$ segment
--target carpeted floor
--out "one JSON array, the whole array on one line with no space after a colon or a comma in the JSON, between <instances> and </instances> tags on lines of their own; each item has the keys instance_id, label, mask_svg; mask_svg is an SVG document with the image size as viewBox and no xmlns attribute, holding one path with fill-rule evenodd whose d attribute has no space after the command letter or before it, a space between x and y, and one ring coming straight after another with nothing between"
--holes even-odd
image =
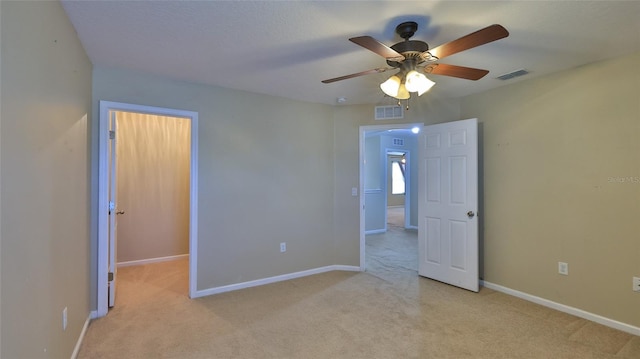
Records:
<instances>
[{"instance_id":1,"label":"carpeted floor","mask_svg":"<svg viewBox=\"0 0 640 359\"><path fill-rule=\"evenodd\" d=\"M386 234L367 236L367 273L333 272L191 300L187 295L188 262L184 260L119 269L118 304L106 316L90 323L78 358L640 358L640 338L485 288L475 293L419 277L416 270L417 237L414 232L391 227Z\"/></svg>"},{"instance_id":2,"label":"carpeted floor","mask_svg":"<svg viewBox=\"0 0 640 359\"><path fill-rule=\"evenodd\" d=\"M391 227L404 228L405 224L405 211L404 206L391 206L387 208L387 227Z\"/></svg>"}]
</instances>

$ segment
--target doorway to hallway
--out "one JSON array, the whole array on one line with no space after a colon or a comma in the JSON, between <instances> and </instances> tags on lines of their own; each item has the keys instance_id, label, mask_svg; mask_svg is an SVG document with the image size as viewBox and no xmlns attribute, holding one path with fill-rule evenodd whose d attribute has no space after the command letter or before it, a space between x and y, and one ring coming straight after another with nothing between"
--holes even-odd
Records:
<instances>
[{"instance_id":1,"label":"doorway to hallway","mask_svg":"<svg viewBox=\"0 0 640 359\"><path fill-rule=\"evenodd\" d=\"M143 116L172 117L188 122L189 126L188 133L189 137L188 150L188 178L182 186L188 186L188 204L182 208L164 208L173 216L172 211L181 212L176 216L183 216L186 220L182 226L187 228L188 245L182 247L188 248L189 260L189 296L194 296L197 273L197 160L197 124L198 116L196 112L105 101L100 101L99 152L98 218L97 299L97 309L94 317L106 316L109 307L114 305L117 285L117 262L135 262L135 260L126 260L118 259L117 246L117 219L127 214L127 209L122 207L118 208L117 171L118 138L117 134L118 114L133 113ZM156 192L166 192L171 196L173 191L160 189ZM135 151L139 150L133 146L130 150ZM160 219L150 216L152 221ZM153 149L150 153L152 159L154 155ZM167 179L157 178L157 182ZM133 201L140 202L139 198ZM129 206L133 207L130 201Z\"/></svg>"},{"instance_id":2,"label":"doorway to hallway","mask_svg":"<svg viewBox=\"0 0 640 359\"><path fill-rule=\"evenodd\" d=\"M417 221L411 222L412 215L417 220L417 199L413 198L417 195L417 162L412 160L411 151L417 151L417 135L412 129L421 129L422 124L396 124L398 125L361 126L361 164L360 168L361 178L360 188L361 198L361 268L366 271L385 270L403 270L410 267L417 276Z\"/></svg>"}]
</instances>

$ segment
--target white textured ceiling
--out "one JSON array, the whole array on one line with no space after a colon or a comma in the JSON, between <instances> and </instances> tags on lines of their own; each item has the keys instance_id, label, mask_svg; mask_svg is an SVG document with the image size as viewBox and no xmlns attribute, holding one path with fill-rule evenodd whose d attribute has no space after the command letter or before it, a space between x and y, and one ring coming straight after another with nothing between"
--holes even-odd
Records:
<instances>
[{"instance_id":1,"label":"white textured ceiling","mask_svg":"<svg viewBox=\"0 0 640 359\"><path fill-rule=\"evenodd\" d=\"M347 97L346 104L388 104L378 86L390 73L375 74L324 85L321 80L385 66L383 58L349 41L349 37L369 35L390 46L402 40L395 33L395 26L404 21L416 21L420 26L413 39L425 41L433 48L494 23L503 25L510 33L509 37L445 58L440 62L491 70L485 78L474 81L431 75L437 86L423 96L458 97L605 59L640 51L640 1L321 1L63 1L64 7L94 65L137 70L174 79L195 82L318 103L335 104L338 97ZM501 81L494 78L517 69L527 69L531 74L509 81Z\"/></svg>"}]
</instances>

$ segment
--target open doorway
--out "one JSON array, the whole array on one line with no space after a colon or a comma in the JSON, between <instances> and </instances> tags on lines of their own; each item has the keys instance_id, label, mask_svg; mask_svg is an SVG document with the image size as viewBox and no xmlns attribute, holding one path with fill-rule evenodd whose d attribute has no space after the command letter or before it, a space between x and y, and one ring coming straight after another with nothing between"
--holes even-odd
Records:
<instances>
[{"instance_id":1,"label":"open doorway","mask_svg":"<svg viewBox=\"0 0 640 359\"><path fill-rule=\"evenodd\" d=\"M360 176L361 202L360 239L361 269L369 271L407 269L417 272L417 186L417 175L418 171L417 155L412 158L411 153L417 153L417 136L415 131L422 128L423 124L398 124L399 125L364 126L360 127Z\"/></svg>"},{"instance_id":2,"label":"open doorway","mask_svg":"<svg viewBox=\"0 0 640 359\"><path fill-rule=\"evenodd\" d=\"M118 267L122 267L177 260L188 261L189 283L187 294L191 296L195 289L196 272L197 184L197 116L196 112L100 101L100 146L98 245L97 317L106 315L109 307L115 305Z\"/></svg>"},{"instance_id":3,"label":"open doorway","mask_svg":"<svg viewBox=\"0 0 640 359\"><path fill-rule=\"evenodd\" d=\"M407 211L406 206L410 203L410 199L406 196L411 194L410 189L407 185L409 172L408 171L408 162L409 152L405 150L387 150L386 157L386 178L387 212L386 217L387 225L387 229L394 228L405 228L410 226L410 222L405 215Z\"/></svg>"},{"instance_id":4,"label":"open doorway","mask_svg":"<svg viewBox=\"0 0 640 359\"><path fill-rule=\"evenodd\" d=\"M117 157L117 213L118 218L117 235L117 267L132 266L188 258L189 250L189 188L190 166L190 121L186 118L130 112L117 111L116 117Z\"/></svg>"}]
</instances>

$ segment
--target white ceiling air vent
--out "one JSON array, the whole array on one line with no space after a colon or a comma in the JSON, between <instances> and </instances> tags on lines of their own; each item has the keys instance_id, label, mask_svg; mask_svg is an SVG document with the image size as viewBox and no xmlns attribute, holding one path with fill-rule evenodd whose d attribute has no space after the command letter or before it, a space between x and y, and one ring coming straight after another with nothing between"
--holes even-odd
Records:
<instances>
[{"instance_id":1,"label":"white ceiling air vent","mask_svg":"<svg viewBox=\"0 0 640 359\"><path fill-rule=\"evenodd\" d=\"M395 105L388 106L375 106L375 120L403 119L404 117L404 111L403 107Z\"/></svg>"},{"instance_id":2,"label":"white ceiling air vent","mask_svg":"<svg viewBox=\"0 0 640 359\"><path fill-rule=\"evenodd\" d=\"M392 140L392 144L395 146L404 146L404 139L400 138L393 138Z\"/></svg>"},{"instance_id":3,"label":"white ceiling air vent","mask_svg":"<svg viewBox=\"0 0 640 359\"><path fill-rule=\"evenodd\" d=\"M496 79L503 80L508 80L517 77L525 75L529 73L530 72L524 69L520 69L518 70L512 71L512 72L501 75L497 77L496 78Z\"/></svg>"}]
</instances>

